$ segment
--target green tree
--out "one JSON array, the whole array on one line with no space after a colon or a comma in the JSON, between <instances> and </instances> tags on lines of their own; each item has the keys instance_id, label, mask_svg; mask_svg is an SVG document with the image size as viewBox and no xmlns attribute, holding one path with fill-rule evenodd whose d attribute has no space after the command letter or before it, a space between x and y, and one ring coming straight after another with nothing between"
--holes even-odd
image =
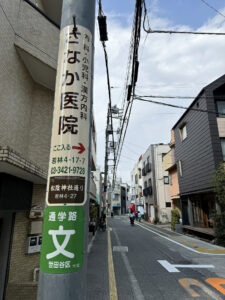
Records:
<instances>
[{"instance_id":1,"label":"green tree","mask_svg":"<svg viewBox=\"0 0 225 300\"><path fill-rule=\"evenodd\" d=\"M221 163L216 171L214 176L213 181L215 187L216 197L217 209L216 209L214 218L216 223L215 234L216 239L216 243L222 246L225 246L225 167L223 163Z\"/></svg>"},{"instance_id":2,"label":"green tree","mask_svg":"<svg viewBox=\"0 0 225 300\"><path fill-rule=\"evenodd\" d=\"M173 209L172 211L171 209L171 228L174 232L175 228L175 224L179 224L180 214L178 210L177 209Z\"/></svg>"}]
</instances>

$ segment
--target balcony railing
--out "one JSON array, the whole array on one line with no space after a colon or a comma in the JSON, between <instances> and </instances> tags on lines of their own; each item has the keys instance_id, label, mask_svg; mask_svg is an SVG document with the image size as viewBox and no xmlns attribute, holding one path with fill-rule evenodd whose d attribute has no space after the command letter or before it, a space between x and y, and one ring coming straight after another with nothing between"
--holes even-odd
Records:
<instances>
[{"instance_id":1,"label":"balcony railing","mask_svg":"<svg viewBox=\"0 0 225 300\"><path fill-rule=\"evenodd\" d=\"M142 170L142 176L146 176L146 171L144 167Z\"/></svg>"},{"instance_id":2,"label":"balcony railing","mask_svg":"<svg viewBox=\"0 0 225 300\"><path fill-rule=\"evenodd\" d=\"M151 186L147 188L147 193L150 197L152 194L152 187Z\"/></svg>"},{"instance_id":3,"label":"balcony railing","mask_svg":"<svg viewBox=\"0 0 225 300\"><path fill-rule=\"evenodd\" d=\"M146 172L146 174L150 172L151 172L151 163L147 163L145 168Z\"/></svg>"},{"instance_id":4,"label":"balcony railing","mask_svg":"<svg viewBox=\"0 0 225 300\"><path fill-rule=\"evenodd\" d=\"M144 189L143 190L143 194L145 197L153 195L152 194L152 187L150 186Z\"/></svg>"}]
</instances>

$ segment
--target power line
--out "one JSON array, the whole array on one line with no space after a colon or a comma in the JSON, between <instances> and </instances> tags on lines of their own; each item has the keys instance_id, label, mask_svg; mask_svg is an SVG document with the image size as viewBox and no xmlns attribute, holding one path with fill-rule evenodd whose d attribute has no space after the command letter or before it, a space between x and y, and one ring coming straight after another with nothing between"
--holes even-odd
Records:
<instances>
[{"instance_id":1,"label":"power line","mask_svg":"<svg viewBox=\"0 0 225 300\"><path fill-rule=\"evenodd\" d=\"M116 157L116 164L113 177L115 179L117 167L119 162L122 149L127 130L131 113L134 98L133 97L135 90L138 74L139 63L138 58L138 50L140 41L141 23L143 3L143 0L136 0L135 11L133 25L132 33L128 63L127 73L124 96L123 105L123 116L121 121L119 141L117 146ZM130 84L128 85L129 80Z\"/></svg>"},{"instance_id":2,"label":"power line","mask_svg":"<svg viewBox=\"0 0 225 300\"><path fill-rule=\"evenodd\" d=\"M143 97L143 95L139 96L141 95L136 95L136 97L149 98L153 98L168 99L193 99L196 97L190 96L170 96L154 95L147 95L149 96L144 95Z\"/></svg>"},{"instance_id":3,"label":"power line","mask_svg":"<svg viewBox=\"0 0 225 300\"><path fill-rule=\"evenodd\" d=\"M144 13L143 28L146 33L150 34L154 33L167 34L184 34L201 35L217 35L224 36L225 34L225 33L221 32L202 32L184 31L166 30L152 30L149 24L149 19L148 22L148 30L145 26L146 18L148 18L147 10L146 5L144 0ZM200 0L202 1L204 0Z\"/></svg>"},{"instance_id":4,"label":"power line","mask_svg":"<svg viewBox=\"0 0 225 300\"><path fill-rule=\"evenodd\" d=\"M156 95L134 95L137 97L146 98L150 98L167 99L194 99L197 97L191 96L172 96ZM216 97L214 96L210 96L206 95L205 98L209 99L211 98L215 99L213 98L220 99L225 99L225 96L223 95L217 95Z\"/></svg>"},{"instance_id":5,"label":"power line","mask_svg":"<svg viewBox=\"0 0 225 300\"><path fill-rule=\"evenodd\" d=\"M185 31L181 31L165 30L153 30L149 28L146 32L150 34L152 33L156 33L173 34L184 34L201 35L213 35L224 36L225 34L225 33L215 32L201 32Z\"/></svg>"},{"instance_id":6,"label":"power line","mask_svg":"<svg viewBox=\"0 0 225 300\"><path fill-rule=\"evenodd\" d=\"M208 3L204 0L199 0L201 1L207 6L216 12L220 15L225 18L225 15L224 15L219 11Z\"/></svg>"},{"instance_id":7,"label":"power line","mask_svg":"<svg viewBox=\"0 0 225 300\"><path fill-rule=\"evenodd\" d=\"M106 68L107 83L108 93L108 103L107 120L105 134L105 153L104 174L104 192L108 191L107 190L108 180L108 170L109 166L108 162L109 162L110 151L109 144L112 141L109 141L109 135L112 134L112 139L113 159L113 165L111 166L115 167L115 146L114 137L113 124L112 111L111 90L109 71L108 58L105 42L108 40L107 29L106 17L103 12L102 7L101 0L99 0L98 5L99 3L99 10L98 21L99 25L100 41L102 42L102 46L104 51L105 64ZM104 198L104 207L105 205L105 196Z\"/></svg>"},{"instance_id":8,"label":"power line","mask_svg":"<svg viewBox=\"0 0 225 300\"><path fill-rule=\"evenodd\" d=\"M186 107L180 105L176 105L167 103L160 102L147 99L144 99L140 97L136 97L136 95L134 99L137 100L151 103L165 106L176 108L195 111L200 112L216 114L218 114L218 112L216 111L210 110L206 110L198 108ZM225 113L219 113L220 115L224 115L225 117Z\"/></svg>"}]
</instances>

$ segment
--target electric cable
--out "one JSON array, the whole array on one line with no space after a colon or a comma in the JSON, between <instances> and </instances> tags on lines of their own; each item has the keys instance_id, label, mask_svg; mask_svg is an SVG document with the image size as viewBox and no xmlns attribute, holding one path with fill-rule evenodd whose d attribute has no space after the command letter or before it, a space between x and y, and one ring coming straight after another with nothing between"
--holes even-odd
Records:
<instances>
[{"instance_id":1,"label":"electric cable","mask_svg":"<svg viewBox=\"0 0 225 300\"><path fill-rule=\"evenodd\" d=\"M120 126L120 133L119 140L117 145L116 160L116 164L113 176L113 181L115 180L116 172L120 158L121 153L128 126L132 108L133 102L133 95L135 91L136 81L137 81L138 69L139 62L138 61L138 51L140 39L141 19L142 16L143 0L137 0L136 2L134 18L133 25L132 33L130 50L128 60L128 64L126 82L124 91L123 110L123 115ZM126 85L130 79L131 81L130 85ZM124 104L127 103L127 105Z\"/></svg>"},{"instance_id":2,"label":"electric cable","mask_svg":"<svg viewBox=\"0 0 225 300\"><path fill-rule=\"evenodd\" d=\"M195 111L200 112L216 114L218 114L218 112L217 111L201 109L200 108L184 107L186 106L177 105L161 102L156 101L147 99L144 99L140 97L135 96L134 99L137 100L151 103L165 106L176 108L182 109ZM224 115L225 117L225 113L219 113L219 115Z\"/></svg>"},{"instance_id":3,"label":"electric cable","mask_svg":"<svg viewBox=\"0 0 225 300\"><path fill-rule=\"evenodd\" d=\"M201 1L207 6L216 12L220 15L225 18L225 14L224 16L222 13L212 6L207 2L204 0L199 0Z\"/></svg>"},{"instance_id":4,"label":"electric cable","mask_svg":"<svg viewBox=\"0 0 225 300\"><path fill-rule=\"evenodd\" d=\"M144 13L143 28L145 32L150 34L154 33L165 34L184 34L201 35L211 35L224 36L225 34L224 32L200 32L188 31L184 31L166 30L152 30L149 24L149 20L148 23L148 30L145 26L146 18L148 18L146 5L144 0ZM204 0L200 0L202 1Z\"/></svg>"}]
</instances>

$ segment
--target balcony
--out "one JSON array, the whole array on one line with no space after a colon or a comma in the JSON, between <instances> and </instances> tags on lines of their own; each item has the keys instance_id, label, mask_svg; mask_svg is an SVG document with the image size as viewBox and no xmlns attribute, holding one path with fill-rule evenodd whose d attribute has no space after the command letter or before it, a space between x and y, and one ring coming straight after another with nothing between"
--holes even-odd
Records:
<instances>
[{"instance_id":1,"label":"balcony","mask_svg":"<svg viewBox=\"0 0 225 300\"><path fill-rule=\"evenodd\" d=\"M145 167L146 173L146 174L150 172L151 172L151 163L147 163Z\"/></svg>"},{"instance_id":2,"label":"balcony","mask_svg":"<svg viewBox=\"0 0 225 300\"><path fill-rule=\"evenodd\" d=\"M152 187L150 186L151 187L147 187L147 193L150 197L152 194Z\"/></svg>"},{"instance_id":3,"label":"balcony","mask_svg":"<svg viewBox=\"0 0 225 300\"><path fill-rule=\"evenodd\" d=\"M59 39L59 28L52 22L37 8L31 5L29 1L21 1L16 28L15 41L15 46L26 67L34 81L54 91L55 87L55 82L57 62Z\"/></svg>"},{"instance_id":4,"label":"balcony","mask_svg":"<svg viewBox=\"0 0 225 300\"><path fill-rule=\"evenodd\" d=\"M152 194L152 187L150 186L144 189L143 190L143 194L145 197L153 195Z\"/></svg>"},{"instance_id":5,"label":"balcony","mask_svg":"<svg viewBox=\"0 0 225 300\"><path fill-rule=\"evenodd\" d=\"M142 170L142 176L146 176L146 171L144 167Z\"/></svg>"},{"instance_id":6,"label":"balcony","mask_svg":"<svg viewBox=\"0 0 225 300\"><path fill-rule=\"evenodd\" d=\"M173 147L163 158L163 165L164 171L167 171L176 166L175 159L175 152Z\"/></svg>"},{"instance_id":7,"label":"balcony","mask_svg":"<svg viewBox=\"0 0 225 300\"><path fill-rule=\"evenodd\" d=\"M6 173L19 178L32 182L35 184L46 184L47 180L47 170L42 169L38 165L31 161L29 161L13 150L7 146L1 146L0 149L0 173Z\"/></svg>"}]
</instances>

